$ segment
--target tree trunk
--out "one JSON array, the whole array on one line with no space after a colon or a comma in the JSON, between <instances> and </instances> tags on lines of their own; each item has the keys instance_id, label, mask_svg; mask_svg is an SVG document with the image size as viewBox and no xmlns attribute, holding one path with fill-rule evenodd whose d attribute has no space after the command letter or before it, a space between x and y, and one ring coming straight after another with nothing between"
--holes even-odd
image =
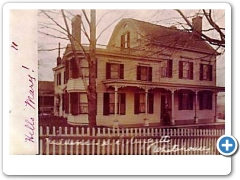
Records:
<instances>
[{"instance_id":1,"label":"tree trunk","mask_svg":"<svg viewBox=\"0 0 240 180\"><path fill-rule=\"evenodd\" d=\"M89 89L88 100L88 105L89 113L88 111L89 126L92 127L96 126L96 122L97 106L97 102L96 83L96 60L96 10L91 10L91 15L90 34L90 53L89 72L89 84L88 91Z\"/></svg>"}]
</instances>

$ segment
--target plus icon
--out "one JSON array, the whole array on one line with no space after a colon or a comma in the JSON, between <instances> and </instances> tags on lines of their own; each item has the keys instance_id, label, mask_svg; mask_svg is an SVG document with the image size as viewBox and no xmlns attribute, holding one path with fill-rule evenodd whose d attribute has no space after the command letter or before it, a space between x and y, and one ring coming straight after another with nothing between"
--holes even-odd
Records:
<instances>
[{"instance_id":1,"label":"plus icon","mask_svg":"<svg viewBox=\"0 0 240 180\"><path fill-rule=\"evenodd\" d=\"M238 145L237 141L234 137L230 136L229 136L223 135L225 136L222 136L218 139L217 144L217 148L218 150L222 155L229 156L233 154L234 154L237 149Z\"/></svg>"},{"instance_id":2,"label":"plus icon","mask_svg":"<svg viewBox=\"0 0 240 180\"><path fill-rule=\"evenodd\" d=\"M232 147L233 145L234 144L229 144L229 140L227 139L225 144L222 144L222 146L226 148L226 151L229 151L229 147Z\"/></svg>"}]
</instances>

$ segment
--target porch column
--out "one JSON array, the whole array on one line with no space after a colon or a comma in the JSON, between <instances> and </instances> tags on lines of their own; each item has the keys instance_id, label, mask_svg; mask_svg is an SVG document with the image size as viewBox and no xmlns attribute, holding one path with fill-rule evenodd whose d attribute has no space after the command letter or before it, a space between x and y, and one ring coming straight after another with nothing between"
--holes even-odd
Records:
<instances>
[{"instance_id":1,"label":"porch column","mask_svg":"<svg viewBox=\"0 0 240 180\"><path fill-rule=\"evenodd\" d=\"M198 124L198 113L197 109L198 99L198 92L196 89L195 94L195 115L194 120L195 118L195 123Z\"/></svg>"},{"instance_id":2,"label":"porch column","mask_svg":"<svg viewBox=\"0 0 240 180\"><path fill-rule=\"evenodd\" d=\"M115 102L114 107L114 111L115 115L113 123L113 128L118 128L117 112L117 108L118 94L118 89L117 85L115 85L115 89L114 96L115 94L114 98L115 96L114 104Z\"/></svg>"},{"instance_id":3,"label":"porch column","mask_svg":"<svg viewBox=\"0 0 240 180\"><path fill-rule=\"evenodd\" d=\"M214 97L215 104L215 108L214 121L216 124L217 120L217 92L215 90L214 95L215 99Z\"/></svg>"},{"instance_id":4,"label":"porch column","mask_svg":"<svg viewBox=\"0 0 240 180\"><path fill-rule=\"evenodd\" d=\"M148 117L148 89L149 88L145 87L145 113L144 126L149 126Z\"/></svg>"},{"instance_id":5,"label":"porch column","mask_svg":"<svg viewBox=\"0 0 240 180\"><path fill-rule=\"evenodd\" d=\"M171 90L171 96L172 94L171 101L171 106L172 104L171 109L171 122L173 126L175 123L174 110L174 94L175 90Z\"/></svg>"}]
</instances>

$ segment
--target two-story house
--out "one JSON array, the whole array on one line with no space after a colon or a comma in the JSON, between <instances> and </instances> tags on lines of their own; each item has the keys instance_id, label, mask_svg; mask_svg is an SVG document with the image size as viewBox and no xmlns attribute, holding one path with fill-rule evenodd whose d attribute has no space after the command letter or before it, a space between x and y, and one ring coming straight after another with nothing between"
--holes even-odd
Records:
<instances>
[{"instance_id":1,"label":"two-story house","mask_svg":"<svg viewBox=\"0 0 240 180\"><path fill-rule=\"evenodd\" d=\"M97 125L108 126L141 125L149 125L149 123L155 123L172 125L177 124L208 123L216 121L217 115L217 92L224 91L225 87L216 87L216 58L219 54L207 43L199 38L198 33L202 27L202 17L197 17L193 19L194 32L188 32L180 30L175 27L165 27L133 19L122 19L116 26L112 34L106 49L96 49L97 63ZM68 45L62 58L58 57L57 62L57 67L53 68L55 80L55 115L67 117L69 124L88 124L88 110L87 97L84 83L76 71L76 63L70 45ZM88 83L88 64L80 48L76 45L82 71ZM81 42L80 26L81 18L78 16L73 19L73 36ZM86 46L85 50L88 54L89 50Z\"/></svg>"}]
</instances>

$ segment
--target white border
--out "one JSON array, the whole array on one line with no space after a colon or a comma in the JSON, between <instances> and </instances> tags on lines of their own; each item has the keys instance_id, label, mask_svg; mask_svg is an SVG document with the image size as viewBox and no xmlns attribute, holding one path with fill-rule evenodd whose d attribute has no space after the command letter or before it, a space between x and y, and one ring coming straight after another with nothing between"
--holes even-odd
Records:
<instances>
[{"instance_id":1,"label":"white border","mask_svg":"<svg viewBox=\"0 0 240 180\"><path fill-rule=\"evenodd\" d=\"M29 156L31 155L17 156L9 155L7 150L8 148L8 121L3 122L4 127L3 150L3 173L10 175L23 175L27 174L32 175L64 175L62 174L71 175L162 175L166 174L175 175L184 175L188 174L195 175L228 175L231 171L231 159L223 156L160 156ZM166 4L152 3L128 3L127 7L131 7L131 9L156 9L160 8L169 9L174 9L175 7L185 9L188 7L199 9L203 8L224 9L226 10L226 35L227 33L225 59L231 61L231 8L229 4L223 3L218 4L212 3L195 3L190 6L183 3ZM62 3L54 4L53 3L43 4L38 3L30 4L20 3L22 4L7 4L3 6L4 18L4 23L3 27L4 37L4 45L3 49L4 55L4 59L8 59L9 46L8 21L7 11L12 8L17 9L51 9L62 8L75 9L80 4L72 3L66 4ZM226 117L228 118L226 121L226 134L231 134L231 63L228 61L225 66L226 90ZM8 89L9 85L7 80L9 79L8 62L4 61L3 66L4 82L3 89L4 97L3 117L8 117L8 100L9 96ZM86 9L94 8L101 9L111 8L114 9L125 9L126 7L124 3L103 4L104 3L85 3L80 6Z\"/></svg>"}]
</instances>

